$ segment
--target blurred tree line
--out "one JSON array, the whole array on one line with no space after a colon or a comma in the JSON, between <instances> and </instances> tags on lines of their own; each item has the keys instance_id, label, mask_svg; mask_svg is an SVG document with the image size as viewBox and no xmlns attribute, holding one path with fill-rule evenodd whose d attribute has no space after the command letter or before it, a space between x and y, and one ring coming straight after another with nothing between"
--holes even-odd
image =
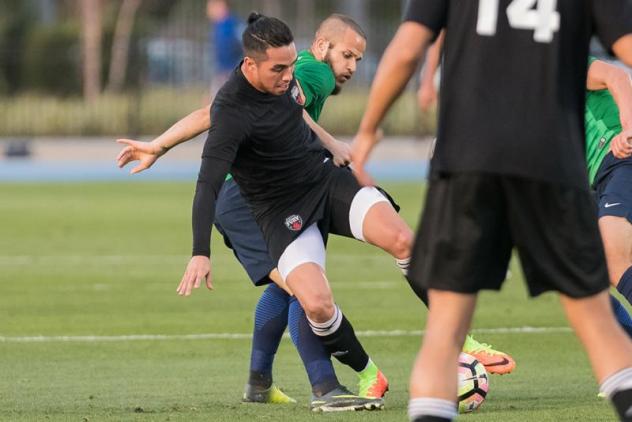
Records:
<instances>
[{"instance_id":1,"label":"blurred tree line","mask_svg":"<svg viewBox=\"0 0 632 422\"><path fill-rule=\"evenodd\" d=\"M124 87L136 84L142 78L147 52L141 49L140 41L149 38L160 31L161 26L173 25L203 27L208 24L204 15L205 0L1 0L0 5L0 95L13 95L22 91L65 96L83 93L85 98L93 99L104 91L118 92ZM372 72L382 51L400 18L402 0L348 0L341 2L334 0L234 0L229 3L234 11L243 18L253 9L286 20L294 31L299 47L306 47L319 21L333 11L350 14L363 25L369 34L368 63L359 71ZM173 9L197 10L196 21L191 21L192 16L180 16L181 22L173 22L178 19ZM358 79L369 79L360 75Z\"/></svg>"},{"instance_id":2,"label":"blurred tree line","mask_svg":"<svg viewBox=\"0 0 632 422\"><path fill-rule=\"evenodd\" d=\"M0 136L91 136L123 134L158 134L179 118L209 101L209 85L213 69L214 48L222 48L213 42L210 23L206 14L206 0L0 0ZM345 13L357 20L368 35L367 51L353 79L345 88L346 95L330 99L323 121L333 132L349 134L355 131L366 102L367 90L382 54L400 22L404 0L229 0L231 11L243 20L253 10L281 18L292 28L298 49L309 47L319 22L332 13ZM385 127L393 134L427 133L434 130L433 119L419 120L413 92L409 92L398 111L394 113Z\"/></svg>"},{"instance_id":3,"label":"blurred tree line","mask_svg":"<svg viewBox=\"0 0 632 422\"><path fill-rule=\"evenodd\" d=\"M154 30L168 14L176 2L168 0L68 0L55 1L39 0L3 0L0 4L0 95L12 95L25 91L65 96L82 93L88 99L92 99L103 90L118 91L137 80L142 69L141 63L142 55L129 53L137 45L135 41ZM141 13L143 19L135 19Z\"/></svg>"}]
</instances>

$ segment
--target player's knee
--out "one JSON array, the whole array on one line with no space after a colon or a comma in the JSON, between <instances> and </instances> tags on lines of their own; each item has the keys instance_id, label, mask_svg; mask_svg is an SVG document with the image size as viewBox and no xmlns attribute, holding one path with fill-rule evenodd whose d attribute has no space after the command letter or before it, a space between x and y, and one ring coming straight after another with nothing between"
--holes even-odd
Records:
<instances>
[{"instance_id":1,"label":"player's knee","mask_svg":"<svg viewBox=\"0 0 632 422\"><path fill-rule=\"evenodd\" d=\"M336 309L331 294L323 294L325 293L315 295L303 301L302 305L307 316L311 321L318 322L325 322L332 318Z\"/></svg>"},{"instance_id":2,"label":"player's knee","mask_svg":"<svg viewBox=\"0 0 632 422\"><path fill-rule=\"evenodd\" d=\"M406 258L410 257L411 253L412 246L413 240L413 236L412 231L407 228L403 229L399 229L395 234L391 252L395 258L400 259Z\"/></svg>"}]
</instances>

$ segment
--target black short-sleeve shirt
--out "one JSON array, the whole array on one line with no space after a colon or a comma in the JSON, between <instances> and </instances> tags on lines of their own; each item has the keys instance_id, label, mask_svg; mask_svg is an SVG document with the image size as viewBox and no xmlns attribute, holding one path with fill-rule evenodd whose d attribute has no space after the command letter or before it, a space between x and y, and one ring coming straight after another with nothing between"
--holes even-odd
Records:
<instances>
[{"instance_id":1,"label":"black short-sleeve shirt","mask_svg":"<svg viewBox=\"0 0 632 422\"><path fill-rule=\"evenodd\" d=\"M622 36L632 32L632 0L541 0L530 2L515 0L410 0L403 20L420 23L436 33L446 27L439 121L438 139L431 167L433 172L490 172L514 175L588 188L585 165L583 116L588 49L591 36L595 33L608 48Z\"/></svg>"}]
</instances>

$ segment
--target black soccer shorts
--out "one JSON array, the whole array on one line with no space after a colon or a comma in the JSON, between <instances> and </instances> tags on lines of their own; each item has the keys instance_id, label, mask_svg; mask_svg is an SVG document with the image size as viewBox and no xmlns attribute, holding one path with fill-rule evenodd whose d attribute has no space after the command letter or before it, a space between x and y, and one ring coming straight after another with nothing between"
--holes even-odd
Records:
<instances>
[{"instance_id":1,"label":"black soccer shorts","mask_svg":"<svg viewBox=\"0 0 632 422\"><path fill-rule=\"evenodd\" d=\"M536 296L548 290L555 290L571 297L579 298L591 296L608 288L609 282L604 252L596 217L596 206L589 191L520 177L485 173L455 173L434 176L430 183L424 211L414 247L409 275L413 284L421 287L465 293L475 293L483 289L499 290L505 278L513 248L517 249L531 296Z\"/></svg>"}]
</instances>

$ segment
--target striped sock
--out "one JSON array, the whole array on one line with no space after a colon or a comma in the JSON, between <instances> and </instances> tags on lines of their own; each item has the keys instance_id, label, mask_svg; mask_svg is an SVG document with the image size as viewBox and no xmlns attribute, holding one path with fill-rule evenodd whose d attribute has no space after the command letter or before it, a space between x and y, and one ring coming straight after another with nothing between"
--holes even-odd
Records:
<instances>
[{"instance_id":1,"label":"striped sock","mask_svg":"<svg viewBox=\"0 0 632 422\"><path fill-rule=\"evenodd\" d=\"M617 372L611 375L605 379L601 385L600 392L605 394L609 398L610 398L619 391L632 389L632 367L628 367Z\"/></svg>"},{"instance_id":2,"label":"striped sock","mask_svg":"<svg viewBox=\"0 0 632 422\"><path fill-rule=\"evenodd\" d=\"M359 341L352 326L337 306L331 319L323 323L319 323L312 321L308 318L308 322L311 327L313 332L320 338L327 351L338 360L342 363L349 366L357 372L361 371L367 367L369 361L369 357Z\"/></svg>"},{"instance_id":3,"label":"striped sock","mask_svg":"<svg viewBox=\"0 0 632 422\"><path fill-rule=\"evenodd\" d=\"M309 324L313 332L318 336L326 336L332 334L337 331L340 326L342 319L342 313L337 306L335 306L334 313L330 320L322 323L315 322L307 318Z\"/></svg>"},{"instance_id":4,"label":"striped sock","mask_svg":"<svg viewBox=\"0 0 632 422\"><path fill-rule=\"evenodd\" d=\"M455 419L457 415L456 404L453 402L448 400L433 398L414 398L409 401L408 410L409 420L417 422L450 422Z\"/></svg>"},{"instance_id":5,"label":"striped sock","mask_svg":"<svg viewBox=\"0 0 632 422\"><path fill-rule=\"evenodd\" d=\"M396 263L396 264L402 273L406 276L408 275L408 269L410 265L411 257L406 257L408 258L400 259L395 259Z\"/></svg>"}]
</instances>

